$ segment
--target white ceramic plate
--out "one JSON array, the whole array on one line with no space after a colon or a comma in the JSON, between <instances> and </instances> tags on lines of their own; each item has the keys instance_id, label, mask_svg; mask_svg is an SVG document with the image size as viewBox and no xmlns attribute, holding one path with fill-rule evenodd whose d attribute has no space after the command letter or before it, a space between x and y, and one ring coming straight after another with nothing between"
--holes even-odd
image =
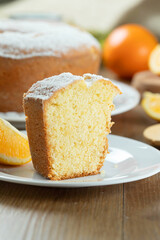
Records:
<instances>
[{"instance_id":1,"label":"white ceramic plate","mask_svg":"<svg viewBox=\"0 0 160 240\"><path fill-rule=\"evenodd\" d=\"M108 136L109 142L109 148L110 154L107 155L104 165L101 171L101 174L92 176L78 178L60 181L54 181L48 180L39 175L33 168L32 163L29 163L23 166L19 167L5 167L1 168L0 176L0 180L16 183L31 185L43 186L54 187L66 187L70 188L75 187L86 187L95 186L110 185L130 182L139 180L154 175L160 171L160 151L144 143L127 138L122 137L113 135Z\"/></svg>"},{"instance_id":2,"label":"white ceramic plate","mask_svg":"<svg viewBox=\"0 0 160 240\"><path fill-rule=\"evenodd\" d=\"M112 113L112 115L116 115L127 111L130 110L136 106L139 102L140 98L140 94L133 88L126 84L113 80L111 81L116 84L119 87L123 94L116 97L114 101L115 106L115 110ZM0 112L0 117L8 121L15 123L23 123L25 122L25 118L24 113L10 112L4 113Z\"/></svg>"},{"instance_id":3,"label":"white ceramic plate","mask_svg":"<svg viewBox=\"0 0 160 240\"><path fill-rule=\"evenodd\" d=\"M117 85L120 89L122 93L122 94L115 97L114 102L115 106L115 110L112 112L112 116L120 114L128 111L132 109L136 106L137 106L140 100L140 95L138 91L132 87L128 85L115 80L112 80L113 83Z\"/></svg>"}]
</instances>

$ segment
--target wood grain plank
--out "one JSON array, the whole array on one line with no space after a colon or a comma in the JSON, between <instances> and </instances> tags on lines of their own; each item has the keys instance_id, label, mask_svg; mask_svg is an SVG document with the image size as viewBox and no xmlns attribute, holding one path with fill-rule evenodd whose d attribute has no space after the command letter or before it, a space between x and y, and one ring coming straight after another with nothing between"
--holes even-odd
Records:
<instances>
[{"instance_id":1,"label":"wood grain plank","mask_svg":"<svg viewBox=\"0 0 160 240\"><path fill-rule=\"evenodd\" d=\"M141 239L150 240L158 240L160 237L160 173L154 176L137 182L129 183L124 185L124 220L123 239L126 240L143 240ZM155 123L155 121L149 118L144 112L140 105L134 109L126 113L114 117L113 120L117 123L113 128L112 133L136 139L141 141L145 141L143 134L144 129L148 126Z\"/></svg>"},{"instance_id":2,"label":"wood grain plank","mask_svg":"<svg viewBox=\"0 0 160 240\"><path fill-rule=\"evenodd\" d=\"M72 189L61 189L36 187L6 183L4 182L0 182L0 235L3 240L8 240L12 239L21 240L28 240L41 239L45 240L54 239L59 240L63 239L68 240L80 240L109 239L120 240L122 236L123 200L123 185L101 187Z\"/></svg>"},{"instance_id":3,"label":"wood grain plank","mask_svg":"<svg viewBox=\"0 0 160 240\"><path fill-rule=\"evenodd\" d=\"M160 240L160 173L154 176L147 179L132 183L125 184L124 189L125 189L124 194L124 240L143 240L141 239L150 240Z\"/></svg>"}]
</instances>

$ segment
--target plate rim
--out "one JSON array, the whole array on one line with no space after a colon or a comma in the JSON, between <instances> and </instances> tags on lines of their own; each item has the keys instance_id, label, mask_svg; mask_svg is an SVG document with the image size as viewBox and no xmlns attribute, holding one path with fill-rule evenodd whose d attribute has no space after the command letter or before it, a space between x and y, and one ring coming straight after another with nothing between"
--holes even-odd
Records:
<instances>
[{"instance_id":1,"label":"plate rim","mask_svg":"<svg viewBox=\"0 0 160 240\"><path fill-rule=\"evenodd\" d=\"M115 85L119 84L123 86L128 89L130 89L130 90L135 97L136 95L135 103L134 101L131 105L130 103L130 106L124 108L124 111L123 108L117 113L115 113L119 110L116 111L116 110L112 112L111 116L113 116L121 114L133 109L134 108L138 105L140 101L140 97L141 97L139 92L133 87L125 83L112 79L111 80Z\"/></svg>"},{"instance_id":2,"label":"plate rim","mask_svg":"<svg viewBox=\"0 0 160 240\"><path fill-rule=\"evenodd\" d=\"M28 181L28 178L18 177L6 173L0 172L0 181L2 181L20 184L34 186L48 187L69 188L92 187L105 186L114 185L132 182L141 180L152 176L160 172L160 161L157 167L153 165L156 168L150 172L139 176L134 177L134 176L127 179L128 177L112 180L112 182L111 184L108 180L107 183L105 180L100 182L101 181L86 182L80 181L82 182L67 182L67 180L63 181L54 181L48 180L44 178L46 181L44 182L34 179L34 181ZM145 146L150 148L154 151L160 156L160 151L157 149L143 142L130 138L116 135L110 134L109 136L113 137L114 138L122 138L125 140L139 144L139 143Z\"/></svg>"}]
</instances>

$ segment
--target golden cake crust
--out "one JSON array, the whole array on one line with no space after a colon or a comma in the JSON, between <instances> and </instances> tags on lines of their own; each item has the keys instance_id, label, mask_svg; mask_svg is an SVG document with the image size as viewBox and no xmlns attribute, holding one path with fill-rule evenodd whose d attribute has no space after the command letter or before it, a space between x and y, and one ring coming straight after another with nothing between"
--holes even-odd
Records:
<instances>
[{"instance_id":1,"label":"golden cake crust","mask_svg":"<svg viewBox=\"0 0 160 240\"><path fill-rule=\"evenodd\" d=\"M8 24L2 21L0 24L0 111L5 112L12 111L23 112L22 101L23 93L27 91L34 83L45 78L65 72L70 72L74 74L81 75L88 72L93 73L97 73L99 68L101 56L100 48L93 37L82 31L65 24L59 24L59 27L53 25L49 25L48 30L45 31L45 25L39 26L38 31L43 31L37 33L36 26L37 23L28 23L20 22L20 30L13 21ZM66 40L70 42L65 45L65 39L61 43L61 34L58 29L62 27L61 31L63 31L63 26L69 31L66 35ZM56 28L57 30L57 42L54 41L51 28ZM84 36L84 45L78 39L79 34ZM74 31L76 36L78 37L73 39L73 48L72 46L72 42L69 41L69 34L71 34L70 38L74 37ZM47 42L49 44L48 51L47 48ZM88 43L91 37L91 44ZM46 44L39 44L46 41ZM37 46L34 40L35 38L37 42ZM31 25L35 26L35 30ZM50 37L50 41L46 40ZM25 44L20 45L24 41ZM62 47L64 42L64 50ZM24 32L23 33L23 25L24 26ZM51 46L55 44L55 47ZM58 41L60 42L58 46Z\"/></svg>"},{"instance_id":2,"label":"golden cake crust","mask_svg":"<svg viewBox=\"0 0 160 240\"><path fill-rule=\"evenodd\" d=\"M95 49L94 53L88 51L87 53L80 56L74 55L68 59L64 58L48 57L35 57L30 59L26 59L16 60L5 58L0 57L0 111L4 112L13 111L22 112L23 110L22 103L22 99L23 93L27 91L36 81L41 80L48 77L59 74L63 72L70 72L74 74L81 75L88 72L97 73L99 68L100 58L99 52Z\"/></svg>"}]
</instances>

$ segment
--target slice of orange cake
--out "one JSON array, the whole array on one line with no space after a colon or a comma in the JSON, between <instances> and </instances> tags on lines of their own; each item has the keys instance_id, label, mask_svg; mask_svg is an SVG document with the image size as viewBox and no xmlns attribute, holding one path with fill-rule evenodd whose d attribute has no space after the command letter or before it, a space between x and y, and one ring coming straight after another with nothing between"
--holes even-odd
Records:
<instances>
[{"instance_id":1,"label":"slice of orange cake","mask_svg":"<svg viewBox=\"0 0 160 240\"><path fill-rule=\"evenodd\" d=\"M53 180L59 180L90 175L98 174L103 164L108 148L108 144L106 136L110 133L110 129L113 123L111 121L111 112L114 108L113 99L116 95L121 93L117 86L114 85L111 81L100 76L90 74L86 74L82 76L76 76L69 73L64 73L45 79L34 84L24 96L24 107L26 118L26 125L32 159L35 169L42 175Z\"/></svg>"}]
</instances>

